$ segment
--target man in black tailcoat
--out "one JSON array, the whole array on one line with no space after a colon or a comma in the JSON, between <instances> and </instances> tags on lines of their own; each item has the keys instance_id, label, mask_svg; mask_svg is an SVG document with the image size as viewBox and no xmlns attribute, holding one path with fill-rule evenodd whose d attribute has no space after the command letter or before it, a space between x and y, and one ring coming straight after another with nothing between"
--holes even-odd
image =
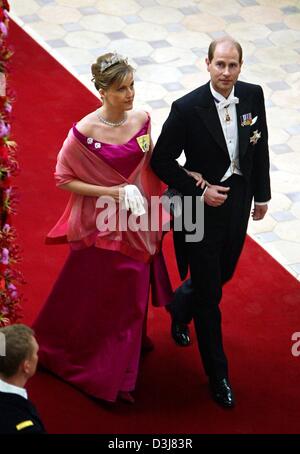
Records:
<instances>
[{"instance_id":1,"label":"man in black tailcoat","mask_svg":"<svg viewBox=\"0 0 300 454\"><path fill-rule=\"evenodd\" d=\"M263 219L267 210L267 204L271 197L269 171L268 135L263 92L260 86L238 81L242 63L242 49L239 43L228 37L211 42L206 60L207 68L210 74L210 81L174 102L153 152L151 164L154 171L164 182L185 196L192 196L194 205L204 201L204 235L202 240L195 242L187 241L186 232L174 232L175 249L179 271L182 279L186 277L189 266L191 278L178 289L171 307L173 337L181 344L189 344L189 335L186 323L193 317L200 352L214 401L225 407L234 407L235 401L229 378L227 361L222 342L221 315L219 305L222 295L222 285L232 277L244 243L253 198L254 206L252 214L254 220ZM185 168L200 173L208 184L204 189L195 185L195 180L175 161L184 150L186 158Z\"/></svg>"}]
</instances>

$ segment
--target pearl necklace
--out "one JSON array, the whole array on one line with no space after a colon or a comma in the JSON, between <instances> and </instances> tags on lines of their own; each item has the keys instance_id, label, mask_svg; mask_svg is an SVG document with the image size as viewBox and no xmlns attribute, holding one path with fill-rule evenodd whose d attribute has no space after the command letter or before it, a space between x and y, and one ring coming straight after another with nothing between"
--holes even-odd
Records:
<instances>
[{"instance_id":1,"label":"pearl necklace","mask_svg":"<svg viewBox=\"0 0 300 454\"><path fill-rule=\"evenodd\" d=\"M100 121L108 126L113 127L117 127L122 125L126 122L127 118L127 114L125 112L124 117L124 118L118 122L111 122L103 118L100 114L99 110L97 110L97 115Z\"/></svg>"}]
</instances>

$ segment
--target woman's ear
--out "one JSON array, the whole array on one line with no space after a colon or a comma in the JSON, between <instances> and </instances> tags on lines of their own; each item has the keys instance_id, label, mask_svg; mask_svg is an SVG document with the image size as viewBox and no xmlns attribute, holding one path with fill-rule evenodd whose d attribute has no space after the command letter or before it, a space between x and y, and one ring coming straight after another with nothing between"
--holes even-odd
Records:
<instances>
[{"instance_id":1,"label":"woman's ear","mask_svg":"<svg viewBox=\"0 0 300 454\"><path fill-rule=\"evenodd\" d=\"M100 87L99 92L100 98L102 101L102 103L105 97L105 91L101 88Z\"/></svg>"}]
</instances>

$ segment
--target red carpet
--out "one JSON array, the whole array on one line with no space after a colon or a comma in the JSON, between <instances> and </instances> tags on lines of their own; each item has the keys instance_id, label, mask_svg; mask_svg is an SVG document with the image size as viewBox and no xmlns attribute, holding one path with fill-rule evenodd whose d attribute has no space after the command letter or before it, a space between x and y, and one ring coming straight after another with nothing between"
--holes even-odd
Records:
<instances>
[{"instance_id":1,"label":"red carpet","mask_svg":"<svg viewBox=\"0 0 300 454\"><path fill-rule=\"evenodd\" d=\"M149 332L156 345L155 351L149 354L142 362L134 406L121 405L108 409L86 397L75 389L44 372L40 372L30 381L29 390L32 400L36 403L50 433L295 433L299 432L300 384L300 358L291 355L292 333L300 330L300 284L257 245L248 239L235 279L225 288L223 304L224 336L231 367L231 377L235 388L238 405L234 411L224 411L211 402L195 342L191 348L182 349L174 345L169 336L169 318L163 309L150 310ZM13 129L14 137L19 145L19 156L22 172L17 181L21 195L18 217L16 221L24 256L22 270L27 281L26 289L25 322L31 323L42 305L66 256L67 248L63 246L44 246L44 237L61 212L68 194L55 188L53 174L57 151L72 123L97 106L97 99L17 26L11 23L10 40L15 49L10 84L16 92ZM169 235L165 243L165 252L174 286L179 283Z\"/></svg>"}]
</instances>

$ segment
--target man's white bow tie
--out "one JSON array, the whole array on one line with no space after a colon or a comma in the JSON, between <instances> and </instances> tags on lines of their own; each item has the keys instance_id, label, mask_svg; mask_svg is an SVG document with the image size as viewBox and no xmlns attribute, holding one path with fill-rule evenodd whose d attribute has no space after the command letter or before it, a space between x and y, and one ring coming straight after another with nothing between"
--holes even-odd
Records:
<instances>
[{"instance_id":1,"label":"man's white bow tie","mask_svg":"<svg viewBox=\"0 0 300 454\"><path fill-rule=\"evenodd\" d=\"M229 106L231 104L238 104L239 102L239 98L238 98L234 96L235 97L233 97L229 99L225 99L220 101L215 98L213 99L215 99L217 103L217 107L219 110Z\"/></svg>"}]
</instances>

